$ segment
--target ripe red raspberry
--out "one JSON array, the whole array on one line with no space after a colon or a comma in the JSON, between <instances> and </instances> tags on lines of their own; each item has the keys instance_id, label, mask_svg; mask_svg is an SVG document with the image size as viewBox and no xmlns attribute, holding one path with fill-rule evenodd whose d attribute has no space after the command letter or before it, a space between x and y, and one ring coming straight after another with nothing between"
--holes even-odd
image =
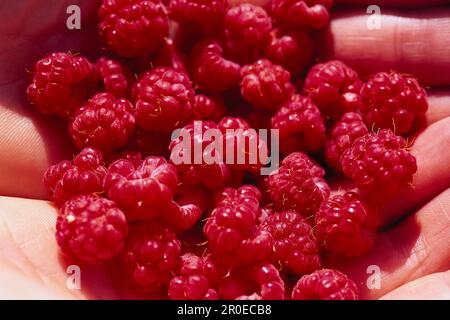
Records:
<instances>
[{"instance_id":1,"label":"ripe red raspberry","mask_svg":"<svg viewBox=\"0 0 450 320\"><path fill-rule=\"evenodd\" d=\"M78 148L89 147L94 147L105 153L107 153L126 144L135 127L135 119L133 113L134 106L127 100L122 98L117 98L111 93L104 92L95 95L80 108L75 111L72 119L69 124L69 132L75 144Z\"/></svg>"},{"instance_id":2,"label":"ripe red raspberry","mask_svg":"<svg viewBox=\"0 0 450 320\"><path fill-rule=\"evenodd\" d=\"M163 214L165 209L171 205L174 192L178 183L176 168L172 165L167 163L164 158L151 156L146 158L139 166L135 166L131 161L123 159L117 160L109 166L104 181L104 186L109 198L113 200L125 213L129 221L154 218Z\"/></svg>"},{"instance_id":3,"label":"ripe red raspberry","mask_svg":"<svg viewBox=\"0 0 450 320\"><path fill-rule=\"evenodd\" d=\"M269 263L263 263L254 266L237 268L231 271L226 277L221 280L219 290L219 295L221 299L232 300L232 299L243 300L283 300L285 291L284 283L278 271L275 266Z\"/></svg>"},{"instance_id":4,"label":"ripe red raspberry","mask_svg":"<svg viewBox=\"0 0 450 320\"><path fill-rule=\"evenodd\" d=\"M291 73L292 76L300 74L308 65L312 59L314 48L312 40L306 32L298 30L287 32L285 35L280 29L276 29L271 32L271 39L266 54L267 58L276 64L280 65Z\"/></svg>"},{"instance_id":5,"label":"ripe red raspberry","mask_svg":"<svg viewBox=\"0 0 450 320\"><path fill-rule=\"evenodd\" d=\"M171 18L183 25L187 25L191 26L194 25L198 27L203 31L210 32L215 30L222 24L227 4L227 0L171 0L169 8Z\"/></svg>"},{"instance_id":6,"label":"ripe red raspberry","mask_svg":"<svg viewBox=\"0 0 450 320\"><path fill-rule=\"evenodd\" d=\"M404 135L410 131L416 118L425 114L428 108L427 96L426 91L422 88L414 77L397 73L392 71L391 73L381 72L374 75L362 86L361 93L362 105L361 109L365 116L365 121L369 128L377 129L381 128L390 129L399 135Z\"/></svg>"},{"instance_id":7,"label":"ripe red raspberry","mask_svg":"<svg viewBox=\"0 0 450 320\"><path fill-rule=\"evenodd\" d=\"M80 195L69 200L62 206L56 224L56 236L57 242L63 253L76 260L92 264L99 263L109 260L118 254L125 242L128 231L128 226L124 213L115 205L113 201L93 195Z\"/></svg>"},{"instance_id":8,"label":"ripe red raspberry","mask_svg":"<svg viewBox=\"0 0 450 320\"><path fill-rule=\"evenodd\" d=\"M311 27L316 29L324 27L329 21L330 16L329 11L332 5L332 0L272 0L271 5L271 12L272 16L278 25L288 29L295 28Z\"/></svg>"},{"instance_id":9,"label":"ripe red raspberry","mask_svg":"<svg viewBox=\"0 0 450 320\"><path fill-rule=\"evenodd\" d=\"M337 171L342 173L341 158L344 152L350 147L356 139L368 133L368 129L364 123L362 117L357 113L353 112L349 112L342 115L341 119L333 126L329 137L324 147L324 157L327 164Z\"/></svg>"},{"instance_id":10,"label":"ripe red raspberry","mask_svg":"<svg viewBox=\"0 0 450 320\"><path fill-rule=\"evenodd\" d=\"M174 43L172 39L165 39L164 45L157 51L153 60L149 63L155 67L165 67L170 68L178 72L188 74L187 62L187 58L177 47Z\"/></svg>"},{"instance_id":11,"label":"ripe red raspberry","mask_svg":"<svg viewBox=\"0 0 450 320\"><path fill-rule=\"evenodd\" d=\"M210 270L212 265L208 262L208 258L203 258L191 253L185 253L181 258L181 264L174 274L178 275L171 279L168 290L169 297L173 300L218 300L218 295L214 287L214 282L218 280L214 279L215 271Z\"/></svg>"},{"instance_id":12,"label":"ripe red raspberry","mask_svg":"<svg viewBox=\"0 0 450 320\"><path fill-rule=\"evenodd\" d=\"M346 192L345 194L332 196L323 202L315 217L316 226L314 230L319 241L325 249L331 252L347 256L357 256L366 252L372 248L375 240L378 223L375 213L360 199L359 195L353 192Z\"/></svg>"},{"instance_id":13,"label":"ripe red raspberry","mask_svg":"<svg viewBox=\"0 0 450 320\"><path fill-rule=\"evenodd\" d=\"M32 82L27 89L27 94L31 103L34 104L38 111L45 114L56 114L65 118L69 117L72 110L80 106L90 94L92 88L93 68L90 62L85 58L81 56L74 56L69 53L54 52L35 63L32 75Z\"/></svg>"},{"instance_id":14,"label":"ripe red raspberry","mask_svg":"<svg viewBox=\"0 0 450 320\"><path fill-rule=\"evenodd\" d=\"M120 62L106 57L102 57L97 60L95 67L103 82L104 91L111 93L116 97L127 97L129 93L130 85L130 71L126 69Z\"/></svg>"},{"instance_id":15,"label":"ripe red raspberry","mask_svg":"<svg viewBox=\"0 0 450 320\"><path fill-rule=\"evenodd\" d=\"M319 252L319 245L313 233L311 225L298 213L293 210L272 213L261 225L261 229L270 233L274 240L274 255L273 259L289 271L298 274L309 273L321 267Z\"/></svg>"},{"instance_id":16,"label":"ripe red raspberry","mask_svg":"<svg viewBox=\"0 0 450 320\"><path fill-rule=\"evenodd\" d=\"M261 138L255 129L250 128L248 124L244 119L236 117L225 117L217 124L223 135L224 150L223 159L232 169L256 172L268 161L268 150L266 142Z\"/></svg>"},{"instance_id":17,"label":"ripe red raspberry","mask_svg":"<svg viewBox=\"0 0 450 320\"><path fill-rule=\"evenodd\" d=\"M213 210L204 227L204 233L208 240L208 248L218 260L221 264L233 267L260 261L265 261L269 256L272 250L272 239L269 233L261 230L256 226L256 220L259 213L259 202L261 195L258 189L250 185L244 185L238 189L226 188L216 201L218 201L217 207Z\"/></svg>"},{"instance_id":18,"label":"ripe red raspberry","mask_svg":"<svg viewBox=\"0 0 450 320\"><path fill-rule=\"evenodd\" d=\"M72 162L65 160L48 168L44 175L44 184L52 200L58 203L61 203L77 195L84 194L101 193L103 190L103 179L106 173L106 169L103 165L103 158L100 152L92 148L85 148L74 158Z\"/></svg>"},{"instance_id":19,"label":"ripe red raspberry","mask_svg":"<svg viewBox=\"0 0 450 320\"><path fill-rule=\"evenodd\" d=\"M244 66L241 70L242 79L241 84L241 93L243 98L257 108L275 110L284 102L290 99L294 92L294 87L290 82L290 73L282 67L274 64L268 60L264 59L260 59L251 65Z\"/></svg>"},{"instance_id":20,"label":"ripe red raspberry","mask_svg":"<svg viewBox=\"0 0 450 320\"><path fill-rule=\"evenodd\" d=\"M367 133L356 140L350 148L345 151L341 158L341 163L344 174L352 179L362 193L377 201L381 200L385 201L410 186L412 182L413 175L417 170L417 166L415 157L407 151L407 145L405 140L388 129L384 129L376 133Z\"/></svg>"},{"instance_id":21,"label":"ripe red raspberry","mask_svg":"<svg viewBox=\"0 0 450 320\"><path fill-rule=\"evenodd\" d=\"M193 111L194 119L197 120L203 120L220 121L224 115L226 111L225 105L220 96L209 96L202 94L197 94L194 99Z\"/></svg>"},{"instance_id":22,"label":"ripe red raspberry","mask_svg":"<svg viewBox=\"0 0 450 320\"><path fill-rule=\"evenodd\" d=\"M300 152L292 153L283 160L279 169L266 178L266 182L268 187L268 193L276 209L283 210L293 209L300 213L303 217L307 218L316 213L324 199L328 197L330 189L324 178L325 172L320 166L312 161L307 155Z\"/></svg>"},{"instance_id":23,"label":"ripe red raspberry","mask_svg":"<svg viewBox=\"0 0 450 320\"><path fill-rule=\"evenodd\" d=\"M268 45L272 23L271 18L263 8L247 3L242 3L228 9L225 15L222 40L224 51L227 58L239 63L251 63L258 58Z\"/></svg>"},{"instance_id":24,"label":"ripe red raspberry","mask_svg":"<svg viewBox=\"0 0 450 320\"><path fill-rule=\"evenodd\" d=\"M160 0L103 0L102 4L99 10L99 23L98 28L100 35L106 43L109 49L118 54L125 57L144 56L156 50L163 44L164 38L168 36L169 25L166 11Z\"/></svg>"},{"instance_id":25,"label":"ripe red raspberry","mask_svg":"<svg viewBox=\"0 0 450 320\"><path fill-rule=\"evenodd\" d=\"M240 78L240 65L224 58L223 55L223 50L220 44L215 40L204 40L196 45L192 54L192 75L193 79L199 87L207 92L223 92L239 84Z\"/></svg>"},{"instance_id":26,"label":"ripe red raspberry","mask_svg":"<svg viewBox=\"0 0 450 320\"><path fill-rule=\"evenodd\" d=\"M326 139L325 132L325 125L319 110L309 98L296 94L291 99L284 104L280 108L271 119L271 128L279 130L280 151L286 154L297 151L314 151L320 149Z\"/></svg>"},{"instance_id":27,"label":"ripe red raspberry","mask_svg":"<svg viewBox=\"0 0 450 320\"><path fill-rule=\"evenodd\" d=\"M220 138L222 135L215 123L210 121L196 121L182 128L179 133L179 137L170 142L169 149L171 153L170 160L176 166L182 181L191 184L201 183L207 187L212 188L224 186L230 178L230 169L223 161L222 155L215 152L208 151L207 146L211 144L211 141L205 140L203 135L207 132L215 131ZM198 154L196 145L198 145Z\"/></svg>"},{"instance_id":28,"label":"ripe red raspberry","mask_svg":"<svg viewBox=\"0 0 450 320\"><path fill-rule=\"evenodd\" d=\"M166 288L172 276L180 261L181 244L172 231L162 224L154 220L144 221L131 226L128 239L119 258L119 264L127 285L136 290L143 292L155 292L160 290Z\"/></svg>"},{"instance_id":29,"label":"ripe red raspberry","mask_svg":"<svg viewBox=\"0 0 450 320\"><path fill-rule=\"evenodd\" d=\"M143 74L133 88L133 97L136 102L136 120L138 125L145 130L154 131L164 133L170 133L175 129L183 125L192 118L192 106L194 102L194 92L191 82L186 74L178 72L169 68L159 67Z\"/></svg>"},{"instance_id":30,"label":"ripe red raspberry","mask_svg":"<svg viewBox=\"0 0 450 320\"><path fill-rule=\"evenodd\" d=\"M344 112L358 111L361 107L361 98L359 94L361 89L362 83L355 71L340 61L333 60L328 62L315 65L310 70L305 80L304 87L304 91L312 100L320 110L323 116L328 117L334 120L339 118Z\"/></svg>"},{"instance_id":31,"label":"ripe red raspberry","mask_svg":"<svg viewBox=\"0 0 450 320\"><path fill-rule=\"evenodd\" d=\"M292 300L357 300L359 299L357 287L356 287L355 283L344 274L334 269L324 269L315 271L311 274L305 275L297 282L292 292Z\"/></svg>"}]
</instances>

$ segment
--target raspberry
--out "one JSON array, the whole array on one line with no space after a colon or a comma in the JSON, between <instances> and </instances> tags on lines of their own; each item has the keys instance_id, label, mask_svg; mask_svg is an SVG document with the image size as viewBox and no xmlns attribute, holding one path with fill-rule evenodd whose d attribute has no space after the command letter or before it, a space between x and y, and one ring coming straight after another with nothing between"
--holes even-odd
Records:
<instances>
[{"instance_id":1,"label":"raspberry","mask_svg":"<svg viewBox=\"0 0 450 320\"><path fill-rule=\"evenodd\" d=\"M284 35L280 29L276 29L271 32L271 39L268 46L266 54L267 58L276 64L280 65L291 73L292 76L300 74L308 65L311 61L313 56L314 46L310 37L306 32L298 30L288 32Z\"/></svg>"},{"instance_id":2,"label":"raspberry","mask_svg":"<svg viewBox=\"0 0 450 320\"><path fill-rule=\"evenodd\" d=\"M324 148L324 157L328 165L335 169L335 170L342 173L341 158L344 152L350 147L351 147L354 141L368 132L367 128L363 121L362 117L358 114L353 112L349 112L342 115L341 119L334 125L331 131L330 136L327 141Z\"/></svg>"},{"instance_id":3,"label":"raspberry","mask_svg":"<svg viewBox=\"0 0 450 320\"><path fill-rule=\"evenodd\" d=\"M238 63L251 63L258 58L268 45L272 25L271 18L263 8L247 3L242 3L228 9L225 15L223 30L222 42L226 57Z\"/></svg>"},{"instance_id":4,"label":"raspberry","mask_svg":"<svg viewBox=\"0 0 450 320\"><path fill-rule=\"evenodd\" d=\"M271 13L276 23L284 28L292 29L298 28L309 27L317 29L325 26L329 21L330 16L329 11L332 5L332 0L272 0L271 5Z\"/></svg>"},{"instance_id":5,"label":"raspberry","mask_svg":"<svg viewBox=\"0 0 450 320\"><path fill-rule=\"evenodd\" d=\"M165 67L170 68L178 72L187 74L188 73L186 57L179 50L175 45L171 39L166 39L164 45L157 51L156 55L151 63L155 67Z\"/></svg>"},{"instance_id":6,"label":"raspberry","mask_svg":"<svg viewBox=\"0 0 450 320\"><path fill-rule=\"evenodd\" d=\"M325 132L325 125L319 110L309 98L295 94L291 99L284 104L280 108L271 119L271 129L279 129L280 152L287 154L296 151L314 151L320 149L326 139Z\"/></svg>"},{"instance_id":7,"label":"raspberry","mask_svg":"<svg viewBox=\"0 0 450 320\"><path fill-rule=\"evenodd\" d=\"M141 219L148 219L157 217L164 213L164 210L171 205L174 192L178 183L176 168L172 165L167 163L164 158L151 156L146 158L139 166L135 166L130 160L120 159L110 165L104 180L104 186L109 198L113 200L125 213L129 221Z\"/></svg>"},{"instance_id":8,"label":"raspberry","mask_svg":"<svg viewBox=\"0 0 450 320\"><path fill-rule=\"evenodd\" d=\"M240 78L240 65L224 58L223 55L223 50L220 44L215 40L204 40L196 45L192 54L192 73L193 79L199 87L207 92L223 92L239 84Z\"/></svg>"},{"instance_id":9,"label":"raspberry","mask_svg":"<svg viewBox=\"0 0 450 320\"><path fill-rule=\"evenodd\" d=\"M195 120L204 120L219 121L225 115L226 109L221 97L217 96L209 96L202 94L197 94L194 99L193 112Z\"/></svg>"},{"instance_id":10,"label":"raspberry","mask_svg":"<svg viewBox=\"0 0 450 320\"><path fill-rule=\"evenodd\" d=\"M202 258L191 253L185 253L181 258L181 264L176 273L178 275L170 280L168 292L170 299L175 300L217 300L218 296L216 290L211 285L215 279L210 280L211 270L207 270L211 266L205 258Z\"/></svg>"},{"instance_id":11,"label":"raspberry","mask_svg":"<svg viewBox=\"0 0 450 320\"><path fill-rule=\"evenodd\" d=\"M272 247L272 239L269 233L261 230L256 226L256 219L259 214L259 202L261 195L258 189L250 185L244 185L238 189L226 188L216 200L217 206L211 214L204 227L204 233L208 240L208 247L221 263L228 266L233 267L259 261L264 261L270 255Z\"/></svg>"},{"instance_id":12,"label":"raspberry","mask_svg":"<svg viewBox=\"0 0 450 320\"><path fill-rule=\"evenodd\" d=\"M335 269L322 269L307 275L304 275L296 284L292 292L292 300L358 300L358 291L355 283L344 274Z\"/></svg>"},{"instance_id":13,"label":"raspberry","mask_svg":"<svg viewBox=\"0 0 450 320\"><path fill-rule=\"evenodd\" d=\"M112 51L124 57L144 56L156 50L163 44L164 38L168 36L169 25L167 15L164 7L159 0L103 0L102 4L99 10L99 21L98 29L101 36Z\"/></svg>"},{"instance_id":14,"label":"raspberry","mask_svg":"<svg viewBox=\"0 0 450 320\"><path fill-rule=\"evenodd\" d=\"M171 18L183 25L188 25L191 27L194 25L206 32L211 32L215 30L222 24L227 4L227 0L171 0L169 8Z\"/></svg>"},{"instance_id":15,"label":"raspberry","mask_svg":"<svg viewBox=\"0 0 450 320\"><path fill-rule=\"evenodd\" d=\"M416 158L406 150L407 146L405 140L388 129L384 129L376 133L367 133L356 140L350 148L345 151L341 158L341 163L344 174L353 180L361 192L377 201L381 200L385 201L410 186L412 182L413 174L417 171Z\"/></svg>"},{"instance_id":16,"label":"raspberry","mask_svg":"<svg viewBox=\"0 0 450 320\"><path fill-rule=\"evenodd\" d=\"M224 159L231 169L242 170L246 170L254 172L258 171L268 160L268 149L265 141L259 137L258 133L254 129L250 128L247 122L243 118L225 117L219 122L218 126L223 134L224 144Z\"/></svg>"},{"instance_id":17,"label":"raspberry","mask_svg":"<svg viewBox=\"0 0 450 320\"><path fill-rule=\"evenodd\" d=\"M47 189L52 200L58 203L61 203L75 196L83 194L101 193L103 190L103 179L106 173L106 168L102 165L103 161L102 153L92 148L84 148L79 154L75 156L72 162L65 160L48 168L44 175L44 184Z\"/></svg>"},{"instance_id":18,"label":"raspberry","mask_svg":"<svg viewBox=\"0 0 450 320\"><path fill-rule=\"evenodd\" d=\"M80 108L74 112L73 118L69 125L69 132L75 144L78 148L89 147L94 147L106 153L111 151L126 144L135 127L135 119L133 113L133 106L128 100L121 98L115 98L113 94L105 92L96 94Z\"/></svg>"},{"instance_id":19,"label":"raspberry","mask_svg":"<svg viewBox=\"0 0 450 320\"><path fill-rule=\"evenodd\" d=\"M347 192L343 195L338 195L332 196L323 202L315 217L316 226L315 230L317 238L327 250L339 254L349 256L357 256L366 252L372 248L375 240L377 224L377 219L374 214L364 203L356 193L352 192Z\"/></svg>"},{"instance_id":20,"label":"raspberry","mask_svg":"<svg viewBox=\"0 0 450 320\"><path fill-rule=\"evenodd\" d=\"M338 119L344 112L358 111L361 107L361 98L359 94L361 89L362 83L355 71L340 61L333 60L328 62L315 65L310 70L305 80L304 91L318 107L323 115L332 119Z\"/></svg>"},{"instance_id":21,"label":"raspberry","mask_svg":"<svg viewBox=\"0 0 450 320\"><path fill-rule=\"evenodd\" d=\"M284 283L277 269L271 263L263 263L255 266L243 267L232 270L229 275L228 275L220 281L219 294L220 298L228 300L236 299L241 300L280 300L284 299L284 291L285 293Z\"/></svg>"},{"instance_id":22,"label":"raspberry","mask_svg":"<svg viewBox=\"0 0 450 320\"><path fill-rule=\"evenodd\" d=\"M244 66L241 70L242 79L241 84L241 93L243 98L257 108L276 110L282 103L288 100L294 92L294 87L290 82L290 73L278 65L275 65L267 59L260 59L252 65Z\"/></svg>"},{"instance_id":23,"label":"raspberry","mask_svg":"<svg viewBox=\"0 0 450 320\"><path fill-rule=\"evenodd\" d=\"M221 133L215 123L210 121L194 121L194 123L187 125L180 130L180 135L170 143L169 148L171 153L170 158L171 162L176 165L177 169L182 181L191 184L195 184L200 183L209 188L221 187L226 184L230 177L230 169L222 160L222 155L214 153L212 154L205 148L212 142L204 140L203 135L210 130L216 130L216 132L221 138ZM196 148L194 144L199 144L201 153L196 155ZM184 141L184 139L190 139L190 141ZM206 162L211 160L211 163Z\"/></svg>"},{"instance_id":24,"label":"raspberry","mask_svg":"<svg viewBox=\"0 0 450 320\"><path fill-rule=\"evenodd\" d=\"M300 274L309 273L320 268L321 264L319 254L319 245L312 231L310 224L295 211L289 209L288 211L278 212L271 215L261 224L261 229L270 233L274 240L274 259L280 263L285 268L294 273Z\"/></svg>"},{"instance_id":25,"label":"raspberry","mask_svg":"<svg viewBox=\"0 0 450 320\"><path fill-rule=\"evenodd\" d=\"M399 135L404 135L410 131L416 118L424 115L428 108L427 96L426 91L422 88L414 77L397 73L392 71L391 73L381 72L374 75L362 86L361 93L362 105L361 109L365 116L365 121L369 128L380 129L378 128L390 129Z\"/></svg>"},{"instance_id":26,"label":"raspberry","mask_svg":"<svg viewBox=\"0 0 450 320\"><path fill-rule=\"evenodd\" d=\"M148 155L161 156L167 158L169 154L168 146L170 142L170 135L165 133L161 133L144 130L137 128L134 135L130 138L131 142L131 147L141 151L143 155Z\"/></svg>"},{"instance_id":27,"label":"raspberry","mask_svg":"<svg viewBox=\"0 0 450 320\"><path fill-rule=\"evenodd\" d=\"M96 69L103 81L104 91L111 93L116 97L127 97L129 93L130 85L130 71L128 70L117 61L106 57L102 57L97 60L96 65L95 64Z\"/></svg>"},{"instance_id":28,"label":"raspberry","mask_svg":"<svg viewBox=\"0 0 450 320\"><path fill-rule=\"evenodd\" d=\"M76 260L92 264L99 263L109 260L116 256L125 243L128 231L128 225L124 214L112 201L99 197L91 195L80 195L69 200L62 206L56 224L56 236L57 242L63 253Z\"/></svg>"},{"instance_id":29,"label":"raspberry","mask_svg":"<svg viewBox=\"0 0 450 320\"><path fill-rule=\"evenodd\" d=\"M300 213L303 217L307 218L314 214L319 208L323 200L329 196L330 189L324 178L325 172L321 167L309 159L307 155L300 152L292 153L283 160L279 169L266 178L266 182L268 187L268 193L276 208L280 210L286 210L293 209Z\"/></svg>"},{"instance_id":30,"label":"raspberry","mask_svg":"<svg viewBox=\"0 0 450 320\"><path fill-rule=\"evenodd\" d=\"M72 110L80 106L89 95L91 90L93 72L93 68L90 62L85 58L81 56L74 56L69 53L54 52L35 63L32 75L32 82L27 89L27 94L31 103L34 104L38 111L45 114L55 114L65 118L69 116Z\"/></svg>"},{"instance_id":31,"label":"raspberry","mask_svg":"<svg viewBox=\"0 0 450 320\"><path fill-rule=\"evenodd\" d=\"M142 292L155 292L167 286L173 275L172 274L179 264L180 260L181 244L172 231L162 224L153 220L141 222L131 226L129 236L120 256L119 257L119 262L122 273L128 286Z\"/></svg>"},{"instance_id":32,"label":"raspberry","mask_svg":"<svg viewBox=\"0 0 450 320\"><path fill-rule=\"evenodd\" d=\"M194 93L191 82L186 74L181 73L169 68L159 67L143 74L133 88L133 97L136 102L136 121L139 126L144 129L164 133L169 133L178 127L183 125L192 118L192 106L194 102Z\"/></svg>"}]
</instances>

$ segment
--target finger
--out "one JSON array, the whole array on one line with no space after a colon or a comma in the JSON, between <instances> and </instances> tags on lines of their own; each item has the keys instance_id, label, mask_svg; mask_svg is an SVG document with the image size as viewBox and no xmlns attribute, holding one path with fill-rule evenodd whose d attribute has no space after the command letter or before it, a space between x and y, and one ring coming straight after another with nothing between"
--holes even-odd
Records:
<instances>
[{"instance_id":1,"label":"finger","mask_svg":"<svg viewBox=\"0 0 450 320\"><path fill-rule=\"evenodd\" d=\"M410 282L381 297L384 300L450 300L450 271L431 274Z\"/></svg>"},{"instance_id":2,"label":"finger","mask_svg":"<svg viewBox=\"0 0 450 320\"><path fill-rule=\"evenodd\" d=\"M448 4L448 0L335 0L335 4L338 5L342 4L343 5L357 5L364 6L373 5L377 5L385 7L406 7L411 8L412 6L416 7L421 6L431 6L435 5Z\"/></svg>"},{"instance_id":3,"label":"finger","mask_svg":"<svg viewBox=\"0 0 450 320\"><path fill-rule=\"evenodd\" d=\"M352 259L345 259L341 257L329 256L326 264L335 267L349 275L357 283L362 298L378 298L399 287L411 281L429 274L448 270L450 266L450 220L450 189L448 189L418 211L415 215L411 216L393 229L379 235L374 249L365 256ZM369 277L368 266L378 266L381 271L380 287L369 289L366 283Z\"/></svg>"},{"instance_id":4,"label":"finger","mask_svg":"<svg viewBox=\"0 0 450 320\"><path fill-rule=\"evenodd\" d=\"M317 46L322 59L339 59L353 67L364 77L379 71L394 70L404 73L412 74L418 78L422 85L439 86L450 85L450 9L446 8L439 9L427 9L411 12L381 10L380 27L370 30L367 26L377 17L368 15L360 10L347 10L335 12L329 26L318 39Z\"/></svg>"},{"instance_id":5,"label":"finger","mask_svg":"<svg viewBox=\"0 0 450 320\"><path fill-rule=\"evenodd\" d=\"M92 297L109 299L118 297L114 284L106 267L102 266L90 266L80 265L81 285L80 290L71 290L66 284L69 275L66 271L68 266L74 263L62 258L54 236L57 211L50 203L44 201L4 197L0 197L0 265L10 265L17 273L21 274L23 281L39 286L43 286L52 292L63 297L88 298ZM41 292L36 292L36 299Z\"/></svg>"},{"instance_id":6,"label":"finger","mask_svg":"<svg viewBox=\"0 0 450 320\"><path fill-rule=\"evenodd\" d=\"M429 125L443 119L450 117L450 90L432 90L428 95L429 105L429 109L426 115L426 121L427 125Z\"/></svg>"}]
</instances>

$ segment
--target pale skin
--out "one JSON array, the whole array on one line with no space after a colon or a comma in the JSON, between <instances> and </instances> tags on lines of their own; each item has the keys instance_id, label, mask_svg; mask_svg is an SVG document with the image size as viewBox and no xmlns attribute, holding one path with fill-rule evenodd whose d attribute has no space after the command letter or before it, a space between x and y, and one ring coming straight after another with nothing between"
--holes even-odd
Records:
<instances>
[{"instance_id":1,"label":"pale skin","mask_svg":"<svg viewBox=\"0 0 450 320\"><path fill-rule=\"evenodd\" d=\"M446 1L417 0L407 1L340 0L335 2L357 5L334 14L330 29L317 39L323 57L340 59L356 68L364 76L377 71L401 68L402 72L414 74L429 90L430 108L426 115L428 123L412 144L411 151L417 158L419 168L414 180L414 189L399 197L382 212L383 229L372 252L354 259L326 257L326 264L346 272L358 284L362 298L377 299L450 299L450 178L450 44L450 8L435 10L428 6ZM33 110L26 99L27 72L35 60L52 51L88 52L98 44L92 35L96 27L88 22L94 17L97 4L86 1L82 9L82 30L69 32L65 27L66 9L70 1L44 6L42 1L8 1L0 4L0 19L4 22L0 34L0 195L0 298L56 298L60 299L125 298L130 296L121 291L106 267L82 267L81 290L69 290L66 285L66 262L59 256L54 237L54 228L57 211L46 199L46 193L42 184L42 175L48 166L61 160L71 158L73 153L62 120L42 116ZM381 29L368 31L365 10L368 4L379 4L382 10ZM378 265L381 270L381 288L369 291L366 284L368 265ZM334 188L343 188L339 183ZM400 221L392 227L393 221ZM389 8L397 3L397 8Z\"/></svg>"}]
</instances>

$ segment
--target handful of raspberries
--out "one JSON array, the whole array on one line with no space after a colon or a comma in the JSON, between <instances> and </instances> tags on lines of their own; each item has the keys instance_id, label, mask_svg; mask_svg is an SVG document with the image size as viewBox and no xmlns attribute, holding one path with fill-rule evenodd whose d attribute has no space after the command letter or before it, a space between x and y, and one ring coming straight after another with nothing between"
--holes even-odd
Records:
<instances>
[{"instance_id":1,"label":"handful of raspberries","mask_svg":"<svg viewBox=\"0 0 450 320\"><path fill-rule=\"evenodd\" d=\"M79 151L74 157L51 166L45 173L44 183L59 212L56 228L56 239L63 254L82 265L109 263L119 276L121 285L139 294L176 299L358 299L357 285L342 272L327 267L323 257L327 254L350 257L362 255L373 248L379 222L379 213L385 203L411 186L417 168L415 158L409 152L407 139L428 107L426 92L412 76L392 72L381 72L364 79L342 61L326 61L314 65L312 33L328 24L332 0L274 0L265 8L247 3L232 5L226 0L104 0L99 10L98 32L103 41L103 54L93 62L80 55L61 52L50 53L35 64L27 93L30 102L39 112L64 118L74 145ZM200 147L201 156L207 152L204 131L213 130L219 133L219 141L231 143L234 151L242 149L250 155L249 145L228 135L230 129L240 130L261 149L269 147L256 129L277 129L279 136L280 164L268 177L260 174L261 163L230 163L224 159L230 153L218 155L215 163L177 163L183 138L170 138L175 129ZM327 180L341 175L353 181L354 188L332 192Z\"/></svg>"}]
</instances>

